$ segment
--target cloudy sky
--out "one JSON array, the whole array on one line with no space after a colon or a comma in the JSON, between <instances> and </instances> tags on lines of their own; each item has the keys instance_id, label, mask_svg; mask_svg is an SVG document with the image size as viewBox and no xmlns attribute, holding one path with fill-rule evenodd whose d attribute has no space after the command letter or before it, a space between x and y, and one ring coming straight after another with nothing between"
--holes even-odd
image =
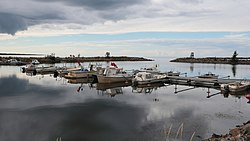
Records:
<instances>
[{"instance_id":1,"label":"cloudy sky","mask_svg":"<svg viewBox=\"0 0 250 141\"><path fill-rule=\"evenodd\" d=\"M188 55L190 51L194 51L201 56L230 56L235 49L243 56L249 56L248 52L250 44L250 16L246 13L250 13L250 1L242 0L211 0L207 1L203 0L21 0L0 0L0 47L2 52L39 53L49 54L53 52L60 56L67 56L71 54L86 56L103 56L107 50L113 55L144 56L159 56L178 57Z\"/></svg>"}]
</instances>

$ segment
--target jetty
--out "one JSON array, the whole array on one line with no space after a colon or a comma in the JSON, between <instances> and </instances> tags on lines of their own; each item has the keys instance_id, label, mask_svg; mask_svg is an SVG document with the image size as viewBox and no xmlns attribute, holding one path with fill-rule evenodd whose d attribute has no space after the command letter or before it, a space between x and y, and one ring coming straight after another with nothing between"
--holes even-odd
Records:
<instances>
[{"instance_id":1,"label":"jetty","mask_svg":"<svg viewBox=\"0 0 250 141\"><path fill-rule=\"evenodd\" d=\"M216 64L235 64L250 65L250 57L237 57L237 62L233 62L232 59L233 58L227 57L213 57L197 58L184 57L182 58L177 58L170 61L171 62L189 63L199 63Z\"/></svg>"},{"instance_id":2,"label":"jetty","mask_svg":"<svg viewBox=\"0 0 250 141\"><path fill-rule=\"evenodd\" d=\"M216 64L230 64L235 65L239 64L246 65L250 65L250 57L238 57L238 53L235 51L232 56L233 57L211 57L199 58L195 58L194 56L194 52L191 52L190 57L187 57L177 58L169 61L172 62L189 63L199 63Z\"/></svg>"}]
</instances>

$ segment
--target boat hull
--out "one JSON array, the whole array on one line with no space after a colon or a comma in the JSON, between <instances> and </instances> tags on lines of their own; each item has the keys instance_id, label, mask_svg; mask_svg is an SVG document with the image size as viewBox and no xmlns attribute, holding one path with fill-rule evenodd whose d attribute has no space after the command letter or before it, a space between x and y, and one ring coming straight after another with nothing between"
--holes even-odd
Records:
<instances>
[{"instance_id":1,"label":"boat hull","mask_svg":"<svg viewBox=\"0 0 250 141\"><path fill-rule=\"evenodd\" d=\"M84 72L79 71L73 72L75 71L71 72L70 72L66 75L63 77L70 79L85 78L92 78L94 74L98 73L96 71L92 71Z\"/></svg>"},{"instance_id":2,"label":"boat hull","mask_svg":"<svg viewBox=\"0 0 250 141\"><path fill-rule=\"evenodd\" d=\"M245 91L250 87L248 86L243 86L239 87L233 86L230 87L229 85L229 91L232 92L236 92Z\"/></svg>"},{"instance_id":3,"label":"boat hull","mask_svg":"<svg viewBox=\"0 0 250 141\"><path fill-rule=\"evenodd\" d=\"M75 84L80 84L93 83L93 81L94 81L92 77L88 78L82 78L72 79L68 79L68 83Z\"/></svg>"},{"instance_id":4,"label":"boat hull","mask_svg":"<svg viewBox=\"0 0 250 141\"><path fill-rule=\"evenodd\" d=\"M39 74L52 74L57 70L60 68L54 67L40 67L42 68L37 68L35 71Z\"/></svg>"},{"instance_id":5,"label":"boat hull","mask_svg":"<svg viewBox=\"0 0 250 141\"><path fill-rule=\"evenodd\" d=\"M147 80L137 81L133 81L133 85L145 85L157 83L162 83L167 80L164 78L160 78L162 79L153 79Z\"/></svg>"}]
</instances>

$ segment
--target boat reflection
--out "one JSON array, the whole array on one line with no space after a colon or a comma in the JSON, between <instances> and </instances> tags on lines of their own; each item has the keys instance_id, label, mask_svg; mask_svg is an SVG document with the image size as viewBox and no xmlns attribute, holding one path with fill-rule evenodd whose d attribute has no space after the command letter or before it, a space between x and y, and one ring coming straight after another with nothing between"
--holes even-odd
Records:
<instances>
[{"instance_id":1,"label":"boat reflection","mask_svg":"<svg viewBox=\"0 0 250 141\"><path fill-rule=\"evenodd\" d=\"M249 90L243 90L245 91L232 92L227 93L233 96L244 96L249 94L250 92Z\"/></svg>"},{"instance_id":2,"label":"boat reflection","mask_svg":"<svg viewBox=\"0 0 250 141\"><path fill-rule=\"evenodd\" d=\"M164 83L153 83L155 84L143 85L137 85L136 87L132 87L132 92L135 93L140 93L149 94L153 92L155 90L156 90L161 87L165 86Z\"/></svg>"},{"instance_id":3,"label":"boat reflection","mask_svg":"<svg viewBox=\"0 0 250 141\"><path fill-rule=\"evenodd\" d=\"M112 97L113 97L119 94L123 94L122 88L125 87L131 86L133 84L130 82L124 83L124 82L122 83L109 83L111 84L105 83L96 83L96 89L98 92L99 93L108 95Z\"/></svg>"},{"instance_id":4,"label":"boat reflection","mask_svg":"<svg viewBox=\"0 0 250 141\"><path fill-rule=\"evenodd\" d=\"M126 82L128 83L121 82L123 83L109 83L111 84L105 83L97 83L96 86L97 91L98 90L102 90L103 91L107 89L110 89L118 87L127 87L132 85L132 83L130 82Z\"/></svg>"},{"instance_id":5,"label":"boat reflection","mask_svg":"<svg viewBox=\"0 0 250 141\"><path fill-rule=\"evenodd\" d=\"M83 78L71 79L67 79L68 81L67 82L71 84L79 84L81 85L77 88L77 92L83 91L84 90L83 87L84 84L88 84L90 88L94 88L93 82L94 84L94 78L90 77L91 78Z\"/></svg>"},{"instance_id":6,"label":"boat reflection","mask_svg":"<svg viewBox=\"0 0 250 141\"><path fill-rule=\"evenodd\" d=\"M244 97L249 100L248 101L247 103L250 103L250 90L245 90L243 91L238 91L234 92L233 90L233 92L229 92L221 91L221 94L226 98L228 98L229 94L230 95L234 97L236 97L240 99L240 98Z\"/></svg>"}]
</instances>

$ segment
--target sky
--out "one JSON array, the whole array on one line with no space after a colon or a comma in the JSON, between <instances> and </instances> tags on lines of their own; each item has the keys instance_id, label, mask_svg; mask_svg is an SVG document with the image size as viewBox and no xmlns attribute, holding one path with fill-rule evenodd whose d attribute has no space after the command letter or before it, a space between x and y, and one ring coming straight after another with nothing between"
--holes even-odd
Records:
<instances>
[{"instance_id":1,"label":"sky","mask_svg":"<svg viewBox=\"0 0 250 141\"><path fill-rule=\"evenodd\" d=\"M107 51L111 52L111 56L126 55L126 56L165 57L180 57L189 56L190 52L194 51L196 57L213 56L231 56L236 49L240 56L249 56L250 36L250 16L246 13L250 13L250 1L242 0L176 0L21 0L0 0L0 44L1 52L36 53L47 54L54 53L58 56L80 55L83 56L104 56Z\"/></svg>"}]
</instances>

